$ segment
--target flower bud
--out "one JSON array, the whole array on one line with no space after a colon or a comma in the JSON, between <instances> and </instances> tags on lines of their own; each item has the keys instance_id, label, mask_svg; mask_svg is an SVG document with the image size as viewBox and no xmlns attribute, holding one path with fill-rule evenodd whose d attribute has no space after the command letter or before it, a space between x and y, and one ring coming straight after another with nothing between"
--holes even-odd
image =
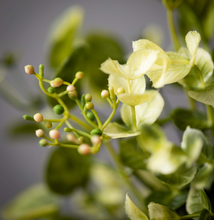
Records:
<instances>
[{"instance_id":1,"label":"flower bud","mask_svg":"<svg viewBox=\"0 0 214 220\"><path fill-rule=\"evenodd\" d=\"M87 94L85 95L85 99L87 102L91 102L92 98L93 97L89 94Z\"/></svg>"},{"instance_id":2,"label":"flower bud","mask_svg":"<svg viewBox=\"0 0 214 220\"><path fill-rule=\"evenodd\" d=\"M77 93L75 89L74 91L70 92L68 92L68 97L71 99L76 99L77 97Z\"/></svg>"},{"instance_id":3,"label":"flower bud","mask_svg":"<svg viewBox=\"0 0 214 220\"><path fill-rule=\"evenodd\" d=\"M88 119L91 121L94 121L95 119L95 117L93 113L89 111L86 113Z\"/></svg>"},{"instance_id":4,"label":"flower bud","mask_svg":"<svg viewBox=\"0 0 214 220\"><path fill-rule=\"evenodd\" d=\"M51 94L52 94L56 93L56 89L52 87L48 87L47 91Z\"/></svg>"},{"instance_id":5,"label":"flower bud","mask_svg":"<svg viewBox=\"0 0 214 220\"><path fill-rule=\"evenodd\" d=\"M120 94L125 93L125 89L122 87L121 87L117 89L117 93Z\"/></svg>"},{"instance_id":6,"label":"flower bud","mask_svg":"<svg viewBox=\"0 0 214 220\"><path fill-rule=\"evenodd\" d=\"M97 135L101 136L102 135L102 131L100 129L96 128L97 129L93 129L90 133L92 136Z\"/></svg>"},{"instance_id":7,"label":"flower bud","mask_svg":"<svg viewBox=\"0 0 214 220\"><path fill-rule=\"evenodd\" d=\"M86 144L81 144L79 148L78 147L78 152L82 155L87 155L91 153L91 149L90 145Z\"/></svg>"},{"instance_id":8,"label":"flower bud","mask_svg":"<svg viewBox=\"0 0 214 220\"><path fill-rule=\"evenodd\" d=\"M40 113L36 113L33 117L36 122L42 122L43 120L43 115Z\"/></svg>"},{"instance_id":9,"label":"flower bud","mask_svg":"<svg viewBox=\"0 0 214 220\"><path fill-rule=\"evenodd\" d=\"M93 137L92 135L91 142L95 145L96 145L100 144L102 140L101 139L99 135L94 135Z\"/></svg>"},{"instance_id":10,"label":"flower bud","mask_svg":"<svg viewBox=\"0 0 214 220\"><path fill-rule=\"evenodd\" d=\"M23 116L24 120L35 121L33 117L28 115L25 115Z\"/></svg>"},{"instance_id":11,"label":"flower bud","mask_svg":"<svg viewBox=\"0 0 214 220\"><path fill-rule=\"evenodd\" d=\"M44 136L44 131L41 129L39 129L35 131L36 136L40 138Z\"/></svg>"},{"instance_id":12,"label":"flower bud","mask_svg":"<svg viewBox=\"0 0 214 220\"><path fill-rule=\"evenodd\" d=\"M75 89L75 86L71 85L68 85L66 89L68 92L72 92L75 91L76 87Z\"/></svg>"},{"instance_id":13,"label":"flower bud","mask_svg":"<svg viewBox=\"0 0 214 220\"><path fill-rule=\"evenodd\" d=\"M57 114L59 115L63 114L64 110L64 108L60 105L58 105L60 104L56 105L53 107L53 111Z\"/></svg>"},{"instance_id":14,"label":"flower bud","mask_svg":"<svg viewBox=\"0 0 214 220\"><path fill-rule=\"evenodd\" d=\"M60 132L58 130L54 129L50 131L49 134L50 138L55 139L59 139L60 137Z\"/></svg>"},{"instance_id":15,"label":"flower bud","mask_svg":"<svg viewBox=\"0 0 214 220\"><path fill-rule=\"evenodd\" d=\"M116 99L115 98L114 88L113 87L109 87L110 98L112 99Z\"/></svg>"},{"instance_id":16,"label":"flower bud","mask_svg":"<svg viewBox=\"0 0 214 220\"><path fill-rule=\"evenodd\" d=\"M81 105L84 109L86 103L85 99L85 95L84 93L81 97Z\"/></svg>"},{"instance_id":17,"label":"flower bud","mask_svg":"<svg viewBox=\"0 0 214 220\"><path fill-rule=\"evenodd\" d=\"M48 121L45 122L45 127L47 128L51 128L52 127L52 123Z\"/></svg>"},{"instance_id":18,"label":"flower bud","mask_svg":"<svg viewBox=\"0 0 214 220\"><path fill-rule=\"evenodd\" d=\"M70 133L66 135L68 141L75 143L77 143L78 140L77 139L75 135Z\"/></svg>"},{"instance_id":19,"label":"flower bud","mask_svg":"<svg viewBox=\"0 0 214 220\"><path fill-rule=\"evenodd\" d=\"M59 87L63 84L63 80L59 77L56 78L50 82L50 85L54 88Z\"/></svg>"},{"instance_id":20,"label":"flower bud","mask_svg":"<svg viewBox=\"0 0 214 220\"><path fill-rule=\"evenodd\" d=\"M89 109L94 109L94 104L90 102L89 102L87 103L86 104L86 108Z\"/></svg>"},{"instance_id":21,"label":"flower bud","mask_svg":"<svg viewBox=\"0 0 214 220\"><path fill-rule=\"evenodd\" d=\"M80 144L84 143L85 139L83 136L80 136L78 139L79 144Z\"/></svg>"},{"instance_id":22,"label":"flower bud","mask_svg":"<svg viewBox=\"0 0 214 220\"><path fill-rule=\"evenodd\" d=\"M75 77L79 79L82 79L84 75L84 73L80 71L76 73Z\"/></svg>"},{"instance_id":23,"label":"flower bud","mask_svg":"<svg viewBox=\"0 0 214 220\"><path fill-rule=\"evenodd\" d=\"M48 142L44 139L43 139L39 141L40 146L44 147L48 145Z\"/></svg>"},{"instance_id":24,"label":"flower bud","mask_svg":"<svg viewBox=\"0 0 214 220\"><path fill-rule=\"evenodd\" d=\"M32 65L26 65L24 68L26 73L29 74L34 74L35 73L34 68Z\"/></svg>"},{"instance_id":25,"label":"flower bud","mask_svg":"<svg viewBox=\"0 0 214 220\"><path fill-rule=\"evenodd\" d=\"M44 75L44 66L45 65L41 64L39 66L39 74L43 79Z\"/></svg>"},{"instance_id":26,"label":"flower bud","mask_svg":"<svg viewBox=\"0 0 214 220\"><path fill-rule=\"evenodd\" d=\"M103 90L101 93L101 97L104 98L108 98L109 96L109 92L107 90Z\"/></svg>"}]
</instances>

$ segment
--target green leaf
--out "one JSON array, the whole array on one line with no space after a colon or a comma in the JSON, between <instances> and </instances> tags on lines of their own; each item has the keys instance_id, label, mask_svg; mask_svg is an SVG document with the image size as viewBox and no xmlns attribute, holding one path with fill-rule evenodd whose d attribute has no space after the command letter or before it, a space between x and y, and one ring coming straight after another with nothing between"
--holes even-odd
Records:
<instances>
[{"instance_id":1,"label":"green leaf","mask_svg":"<svg viewBox=\"0 0 214 220\"><path fill-rule=\"evenodd\" d=\"M214 179L213 173L214 171L214 166L213 164L205 163L199 170L195 177L194 181L193 179L193 184L196 189L200 189L202 188L209 189L211 186Z\"/></svg>"},{"instance_id":2,"label":"green leaf","mask_svg":"<svg viewBox=\"0 0 214 220\"><path fill-rule=\"evenodd\" d=\"M200 214L199 219L200 220L211 220L212 218L210 213L207 209L203 209Z\"/></svg>"},{"instance_id":3,"label":"green leaf","mask_svg":"<svg viewBox=\"0 0 214 220\"><path fill-rule=\"evenodd\" d=\"M120 158L123 164L133 169L134 170L140 169L144 169L146 168L146 164L145 160L146 158L145 154L138 146L136 138L130 138L132 139L124 140L120 140Z\"/></svg>"},{"instance_id":4,"label":"green leaf","mask_svg":"<svg viewBox=\"0 0 214 220\"><path fill-rule=\"evenodd\" d=\"M54 192L58 194L64 195L72 193L76 188L86 185L88 180L90 168L90 157L86 156L81 156L77 151L69 149L63 148L59 148L54 151L53 152L49 160L46 170L46 181L50 189Z\"/></svg>"},{"instance_id":5,"label":"green leaf","mask_svg":"<svg viewBox=\"0 0 214 220\"><path fill-rule=\"evenodd\" d=\"M184 109L178 108L171 112L171 118L176 126L181 130L185 130L187 126L190 126L192 128L196 128L200 130L206 129L209 128L206 116L202 113L198 111L192 111Z\"/></svg>"},{"instance_id":6,"label":"green leaf","mask_svg":"<svg viewBox=\"0 0 214 220\"><path fill-rule=\"evenodd\" d=\"M30 220L39 218L47 216L55 213L58 212L59 199L48 190L44 185L40 184L33 186L28 189L20 194L21 195L16 196L14 200L13 200L4 207L1 214L3 219L8 220Z\"/></svg>"},{"instance_id":7,"label":"green leaf","mask_svg":"<svg viewBox=\"0 0 214 220\"><path fill-rule=\"evenodd\" d=\"M212 105L210 106L214 107L214 79L212 78L203 86L205 87L196 90L192 90L188 91L188 95L192 98L198 101L207 105Z\"/></svg>"},{"instance_id":8,"label":"green leaf","mask_svg":"<svg viewBox=\"0 0 214 220\"><path fill-rule=\"evenodd\" d=\"M131 200L128 195L126 195L125 208L126 213L131 220L149 220L147 216L136 206L135 205Z\"/></svg>"},{"instance_id":9,"label":"green leaf","mask_svg":"<svg viewBox=\"0 0 214 220\"><path fill-rule=\"evenodd\" d=\"M186 206L186 211L187 209L188 214L198 213L202 211L204 209L206 209L211 212L211 205L209 200L206 194L203 189L197 190L195 189L193 185L192 184L188 195Z\"/></svg>"},{"instance_id":10,"label":"green leaf","mask_svg":"<svg viewBox=\"0 0 214 220\"><path fill-rule=\"evenodd\" d=\"M186 192L181 192L181 193L173 197L173 198L168 205L169 208L173 210L175 210L179 208L186 203L186 199L187 199L188 192L184 191Z\"/></svg>"},{"instance_id":11,"label":"green leaf","mask_svg":"<svg viewBox=\"0 0 214 220\"><path fill-rule=\"evenodd\" d=\"M214 6L213 1L209 1L210 3L210 4L205 15L203 22L204 32L204 36L205 34L206 39L210 39L213 36L214 28L213 22L214 18Z\"/></svg>"},{"instance_id":12,"label":"green leaf","mask_svg":"<svg viewBox=\"0 0 214 220\"><path fill-rule=\"evenodd\" d=\"M98 33L91 33L85 39L89 47L89 51L87 61L87 63L83 65L86 66L85 75L87 76L88 84L90 91L91 92L93 97L101 99L100 98L100 93L103 89L107 88L108 83L107 79L108 75L103 73L100 69L100 65L107 59L110 57L113 59L117 60L122 63L124 60L124 53L122 45L119 42L114 36L108 34Z\"/></svg>"},{"instance_id":13,"label":"green leaf","mask_svg":"<svg viewBox=\"0 0 214 220\"><path fill-rule=\"evenodd\" d=\"M80 71L84 72L84 68L88 52L88 49L85 43L77 45L76 45L70 54L66 59L56 71L56 73L55 77L59 77L66 81L70 82L70 83L74 80L76 72ZM72 100L66 95L60 98L62 98L62 99L66 104L68 108L71 108L75 106L75 102ZM52 107L54 107L54 106L59 103L53 98L48 96L48 100ZM75 85L76 90L80 99L80 91L81 81L78 81ZM63 85L57 88L56 89L57 94L66 90L66 87L67 86Z\"/></svg>"},{"instance_id":14,"label":"green leaf","mask_svg":"<svg viewBox=\"0 0 214 220\"><path fill-rule=\"evenodd\" d=\"M72 49L72 45L79 29L82 24L83 16L83 10L79 7L70 7L56 20L52 27L52 29L49 35L49 39L48 42L50 42L49 56L50 62L51 67L55 68L59 67L66 58L71 53Z\"/></svg>"},{"instance_id":15,"label":"green leaf","mask_svg":"<svg viewBox=\"0 0 214 220\"><path fill-rule=\"evenodd\" d=\"M191 168L195 161L196 162L199 157L203 146L203 142L202 135L203 135L201 131L194 129L192 129L189 127L188 126L183 135L182 144L181 142L181 147L186 154L188 158L188 159L186 163L187 168Z\"/></svg>"},{"instance_id":16,"label":"green leaf","mask_svg":"<svg viewBox=\"0 0 214 220\"><path fill-rule=\"evenodd\" d=\"M153 220L179 220L180 218L177 213L172 210L171 211L168 207L155 203L150 203L148 206L150 219Z\"/></svg>"},{"instance_id":17,"label":"green leaf","mask_svg":"<svg viewBox=\"0 0 214 220\"><path fill-rule=\"evenodd\" d=\"M151 125L143 125L141 128L141 133L140 138L143 148L152 153L156 152L156 151L167 143L167 140L165 135L161 128L157 125L153 124L155 125L149 126Z\"/></svg>"},{"instance_id":18,"label":"green leaf","mask_svg":"<svg viewBox=\"0 0 214 220\"><path fill-rule=\"evenodd\" d=\"M178 188L182 188L192 181L197 171L196 166L194 166L188 169L183 166L182 166L175 172L171 174L167 175L159 175L157 176L161 181L170 186L176 187Z\"/></svg>"}]
</instances>

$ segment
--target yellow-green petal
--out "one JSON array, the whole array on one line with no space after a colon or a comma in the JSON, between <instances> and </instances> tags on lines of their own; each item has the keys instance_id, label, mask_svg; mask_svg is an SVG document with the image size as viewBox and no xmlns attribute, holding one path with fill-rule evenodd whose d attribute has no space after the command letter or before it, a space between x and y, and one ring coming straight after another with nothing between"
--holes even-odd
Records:
<instances>
[{"instance_id":1,"label":"yellow-green petal","mask_svg":"<svg viewBox=\"0 0 214 220\"><path fill-rule=\"evenodd\" d=\"M131 106L135 106L140 105L146 102L155 96L157 92L156 90L150 90L148 91L147 91L142 94L135 94L123 93L118 95L118 99L123 103Z\"/></svg>"},{"instance_id":2,"label":"yellow-green petal","mask_svg":"<svg viewBox=\"0 0 214 220\"><path fill-rule=\"evenodd\" d=\"M191 57L191 61L190 66L192 67L194 64L196 56L197 50L198 47L201 40L201 38L200 34L196 31L192 31L188 32L188 33L185 38L187 46L187 47L189 50Z\"/></svg>"},{"instance_id":3,"label":"yellow-green petal","mask_svg":"<svg viewBox=\"0 0 214 220\"><path fill-rule=\"evenodd\" d=\"M111 74L117 76L123 77L124 73L124 67L125 69L124 65L120 65L118 61L117 60L113 60L110 58L109 57L106 61L101 64L100 70L107 74Z\"/></svg>"},{"instance_id":4,"label":"yellow-green petal","mask_svg":"<svg viewBox=\"0 0 214 220\"><path fill-rule=\"evenodd\" d=\"M115 123L109 123L107 127L104 129L103 133L109 136L113 139L122 138L131 137L139 135L140 133L139 131L135 132L125 127L120 125L120 124L113 122Z\"/></svg>"}]
</instances>

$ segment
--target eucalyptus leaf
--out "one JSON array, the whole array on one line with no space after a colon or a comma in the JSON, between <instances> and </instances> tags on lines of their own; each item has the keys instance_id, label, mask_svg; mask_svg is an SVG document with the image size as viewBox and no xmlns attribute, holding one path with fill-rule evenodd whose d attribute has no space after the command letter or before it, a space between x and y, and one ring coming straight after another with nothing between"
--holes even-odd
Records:
<instances>
[{"instance_id":1,"label":"eucalyptus leaf","mask_svg":"<svg viewBox=\"0 0 214 220\"><path fill-rule=\"evenodd\" d=\"M158 178L164 183L170 186L172 186L178 188L182 188L188 184L192 181L197 171L196 166L194 166L190 168L185 168L185 166L182 166L175 172L171 174L167 175L157 175Z\"/></svg>"},{"instance_id":2,"label":"eucalyptus leaf","mask_svg":"<svg viewBox=\"0 0 214 220\"><path fill-rule=\"evenodd\" d=\"M202 211L204 209L208 209L206 210L211 211L211 205L209 200L206 194L203 189L197 190L195 189L193 185L192 184L188 195L186 206L186 209L188 213L189 214L198 213Z\"/></svg>"},{"instance_id":3,"label":"eucalyptus leaf","mask_svg":"<svg viewBox=\"0 0 214 220\"><path fill-rule=\"evenodd\" d=\"M83 16L83 12L82 8L78 7L70 7L57 19L53 25L49 35L49 41L50 43L49 48L50 46L49 53L50 55L49 60L51 67L55 68L59 67L66 58L71 53L72 49L72 45L74 41L79 29L82 24Z\"/></svg>"},{"instance_id":4,"label":"eucalyptus leaf","mask_svg":"<svg viewBox=\"0 0 214 220\"><path fill-rule=\"evenodd\" d=\"M188 126L183 135L182 144L181 142L181 147L188 157L188 159L186 163L187 168L189 168L196 162L200 155L201 151L203 147L203 142L204 142L201 136L203 136L202 135L201 131L194 129L192 129L189 127Z\"/></svg>"},{"instance_id":5,"label":"eucalyptus leaf","mask_svg":"<svg viewBox=\"0 0 214 220\"><path fill-rule=\"evenodd\" d=\"M190 126L192 128L196 128L200 130L207 129L209 128L209 126L207 122L207 117L202 113L198 111L193 111L180 108L177 108L171 112L171 118L176 126L181 130L185 130L187 126Z\"/></svg>"},{"instance_id":6,"label":"eucalyptus leaf","mask_svg":"<svg viewBox=\"0 0 214 220\"><path fill-rule=\"evenodd\" d=\"M119 155L121 160L124 165L129 167L133 169L133 170L144 169L146 168L146 160L145 162L146 157L144 152L138 146L136 138L130 138L132 139L124 140L120 140L120 153Z\"/></svg>"},{"instance_id":7,"label":"eucalyptus leaf","mask_svg":"<svg viewBox=\"0 0 214 220\"><path fill-rule=\"evenodd\" d=\"M135 205L131 200L128 195L126 195L125 208L126 213L131 220L149 220L147 216L136 206Z\"/></svg>"},{"instance_id":8,"label":"eucalyptus leaf","mask_svg":"<svg viewBox=\"0 0 214 220\"><path fill-rule=\"evenodd\" d=\"M86 156L81 156L77 151L70 149L63 148L59 148L54 151L53 151L51 156L49 159L46 170L46 181L50 189L54 192L58 194L65 195L72 193L75 189L81 186L85 186L87 183L89 175L90 167L90 157Z\"/></svg>"},{"instance_id":9,"label":"eucalyptus leaf","mask_svg":"<svg viewBox=\"0 0 214 220\"><path fill-rule=\"evenodd\" d=\"M213 164L205 163L199 170L193 181L193 184L196 189L200 189L202 188L209 189L211 186L214 179L213 173L214 171L214 166Z\"/></svg>"},{"instance_id":10,"label":"eucalyptus leaf","mask_svg":"<svg viewBox=\"0 0 214 220\"><path fill-rule=\"evenodd\" d=\"M26 190L16 197L2 209L1 215L4 220L30 220L39 218L51 215L52 214L57 213L59 209L59 198L55 195L50 192L47 187L41 184L39 184L31 187Z\"/></svg>"},{"instance_id":11,"label":"eucalyptus leaf","mask_svg":"<svg viewBox=\"0 0 214 220\"><path fill-rule=\"evenodd\" d=\"M188 95L192 98L198 101L207 105L212 105L210 106L214 107L214 80L213 78L209 80L204 86L205 87L196 90L192 90L188 91Z\"/></svg>"},{"instance_id":12,"label":"eucalyptus leaf","mask_svg":"<svg viewBox=\"0 0 214 220\"><path fill-rule=\"evenodd\" d=\"M150 219L153 220L179 220L180 218L177 213L165 206L155 203L154 204L153 202L148 205Z\"/></svg>"}]
</instances>

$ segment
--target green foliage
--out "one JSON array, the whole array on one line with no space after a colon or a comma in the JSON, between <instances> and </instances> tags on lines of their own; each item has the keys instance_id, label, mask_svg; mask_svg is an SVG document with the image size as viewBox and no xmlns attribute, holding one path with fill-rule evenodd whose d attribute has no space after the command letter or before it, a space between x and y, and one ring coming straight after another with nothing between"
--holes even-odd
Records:
<instances>
[{"instance_id":1,"label":"green foliage","mask_svg":"<svg viewBox=\"0 0 214 220\"><path fill-rule=\"evenodd\" d=\"M206 194L203 189L197 190L195 189L193 185L192 184L188 195L186 206L186 209L189 214L197 213L202 211L203 209L207 209L210 213L211 211L211 205L209 200Z\"/></svg>"},{"instance_id":2,"label":"green foliage","mask_svg":"<svg viewBox=\"0 0 214 220\"><path fill-rule=\"evenodd\" d=\"M145 154L138 146L136 138L130 138L132 139L124 140L120 140L120 153L119 155L121 160L123 164L133 169L133 170L144 169L146 168L146 163L145 158L146 160Z\"/></svg>"},{"instance_id":3,"label":"green foliage","mask_svg":"<svg viewBox=\"0 0 214 220\"><path fill-rule=\"evenodd\" d=\"M70 149L59 148L54 151L53 152L51 156L47 165L46 172L46 181L50 189L54 192L61 195L66 195L71 193L77 188L81 186L86 186L88 180L90 168L90 157L86 156L82 156L75 151L70 150Z\"/></svg>"},{"instance_id":4,"label":"green foliage","mask_svg":"<svg viewBox=\"0 0 214 220\"><path fill-rule=\"evenodd\" d=\"M58 198L49 191L44 185L40 184L32 187L23 192L19 195L11 202L4 207L2 211L2 216L4 220L30 220L45 217L47 217L58 212L59 207L59 198Z\"/></svg>"},{"instance_id":5,"label":"green foliage","mask_svg":"<svg viewBox=\"0 0 214 220\"><path fill-rule=\"evenodd\" d=\"M190 126L192 128L196 128L202 130L207 129L209 128L209 124L207 123L207 119L205 115L202 113L198 111L194 111L178 108L171 112L171 118L176 126L181 130L185 130L187 126Z\"/></svg>"}]
</instances>

